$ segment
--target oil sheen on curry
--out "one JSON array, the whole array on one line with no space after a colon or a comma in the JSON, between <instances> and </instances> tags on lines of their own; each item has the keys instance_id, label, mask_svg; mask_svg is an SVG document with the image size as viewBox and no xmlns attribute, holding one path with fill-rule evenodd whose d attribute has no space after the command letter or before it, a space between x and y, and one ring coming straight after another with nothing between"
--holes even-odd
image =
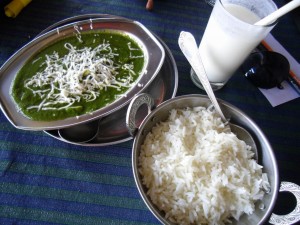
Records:
<instances>
[{"instance_id":1,"label":"oil sheen on curry","mask_svg":"<svg viewBox=\"0 0 300 225\"><path fill-rule=\"evenodd\" d=\"M145 57L141 48L138 44L128 36L124 34L112 31L96 31L83 33L76 36L67 37L45 48L30 58L17 74L11 87L11 94L20 112L30 119L38 121L51 121L58 120L90 113L107 105L126 94L127 91L135 84L143 69L145 61Z\"/></svg>"}]
</instances>

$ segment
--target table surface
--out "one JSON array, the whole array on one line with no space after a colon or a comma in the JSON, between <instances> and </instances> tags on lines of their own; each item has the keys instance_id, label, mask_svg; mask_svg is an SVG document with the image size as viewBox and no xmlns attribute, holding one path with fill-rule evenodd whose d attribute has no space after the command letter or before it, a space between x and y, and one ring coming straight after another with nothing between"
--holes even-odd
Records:
<instances>
[{"instance_id":1,"label":"table surface","mask_svg":"<svg viewBox=\"0 0 300 225\"><path fill-rule=\"evenodd\" d=\"M43 132L36 132L19 130L12 125L0 111L0 224L159 224L158 220L152 215L143 202L135 185L131 167L132 140L110 146L94 147L87 147L68 144L53 138ZM140 0L66 0L62 1L34 0L14 19L8 18L0 11L0 66L13 54L47 27L59 21L69 17L92 13L116 15L139 21L163 40L170 49L176 61L179 74L179 83L177 95L194 94L206 94L192 83L189 76L190 66L179 49L177 42L180 31L184 30L192 32L200 42L212 8L203 1L199 0L155 0L154 10L150 12L145 9L146 1ZM260 127L265 134L272 146L277 160L281 181L289 181L300 185L299 165L300 159L300 98L291 101L276 107L272 107L260 91L246 80L242 73L238 71L223 89L215 92L218 97L238 107L251 117ZM272 33L275 38L300 62L300 33L293 19L291 13L281 19ZM290 193L280 193L273 213L280 214L289 213L295 205L295 199ZM0 9L11 1L1 0ZM277 5L280 6L286 3L282 0L276 0Z\"/></svg>"}]
</instances>

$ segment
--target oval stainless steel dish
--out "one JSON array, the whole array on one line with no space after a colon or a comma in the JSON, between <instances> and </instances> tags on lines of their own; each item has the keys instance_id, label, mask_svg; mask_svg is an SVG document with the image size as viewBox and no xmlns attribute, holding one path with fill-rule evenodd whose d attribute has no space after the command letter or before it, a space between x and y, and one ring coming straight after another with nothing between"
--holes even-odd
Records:
<instances>
[{"instance_id":1,"label":"oval stainless steel dish","mask_svg":"<svg viewBox=\"0 0 300 225\"><path fill-rule=\"evenodd\" d=\"M9 59L8 59L0 69L0 97L1 109L8 119L16 128L28 130L50 130L63 128L72 126L106 116L118 110L130 102L133 96L145 90L155 78L163 64L165 56L165 52L162 45L150 31L139 22L120 18L92 18L90 19L78 21L58 27L38 37L30 42L18 51ZM123 33L137 42L143 50L146 60L143 71L133 87L127 91L124 95L110 104L97 110L92 113L55 121L35 121L28 118L18 111L15 103L10 94L10 88L15 76L27 60L35 53L46 46L67 36L74 35L78 26L81 32L103 30Z\"/></svg>"},{"instance_id":2,"label":"oval stainless steel dish","mask_svg":"<svg viewBox=\"0 0 300 225\"><path fill-rule=\"evenodd\" d=\"M132 137L127 131L125 117L127 109L127 105L122 108L106 116L101 118L99 123L100 129L95 138L87 142L83 143L79 141L69 140L63 139L59 134L59 130L45 130L44 132L52 137L61 141L77 145L90 146L104 146L121 143L132 139ZM165 51L165 60L160 70L155 78L147 88L143 90L143 93L148 93L154 98L156 106L160 104L164 101L169 99L175 97L178 86L178 72L176 63L171 51L165 43L157 36L156 37L163 46ZM63 25L78 21L99 18L122 18L120 19L131 21L130 19L113 15L103 14L85 14L82 15L71 17L58 22L45 29L41 34L45 33ZM66 129L72 131L73 126ZM145 117L141 117L140 121Z\"/></svg>"}]
</instances>

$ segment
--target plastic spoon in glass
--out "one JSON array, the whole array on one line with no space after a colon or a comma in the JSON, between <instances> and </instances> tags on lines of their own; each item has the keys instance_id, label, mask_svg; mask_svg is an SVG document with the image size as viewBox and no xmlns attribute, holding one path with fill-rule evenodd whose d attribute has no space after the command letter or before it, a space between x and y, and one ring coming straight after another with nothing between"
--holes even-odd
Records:
<instances>
[{"instance_id":1,"label":"plastic spoon in glass","mask_svg":"<svg viewBox=\"0 0 300 225\"><path fill-rule=\"evenodd\" d=\"M277 20L278 19L282 16L294 9L300 6L300 0L293 0L272 13L264 18L255 23L255 25L265 26L270 24Z\"/></svg>"},{"instance_id":2,"label":"plastic spoon in glass","mask_svg":"<svg viewBox=\"0 0 300 225\"><path fill-rule=\"evenodd\" d=\"M216 111L220 116L223 122L228 125L231 131L236 134L238 138L242 140L252 148L257 158L257 148L255 142L253 138L249 132L243 128L237 125L230 123L229 122L224 115L215 96L208 79L202 62L199 50L194 37L191 33L182 31L180 35L178 40L179 46L181 50L191 65L198 77L206 92L214 107Z\"/></svg>"}]
</instances>

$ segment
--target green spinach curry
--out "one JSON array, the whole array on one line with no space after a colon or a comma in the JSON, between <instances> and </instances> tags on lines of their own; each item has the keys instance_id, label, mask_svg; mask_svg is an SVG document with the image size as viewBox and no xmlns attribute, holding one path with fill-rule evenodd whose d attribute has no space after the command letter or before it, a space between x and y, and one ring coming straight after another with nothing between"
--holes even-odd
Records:
<instances>
[{"instance_id":1,"label":"green spinach curry","mask_svg":"<svg viewBox=\"0 0 300 225\"><path fill-rule=\"evenodd\" d=\"M76 36L67 37L43 49L28 60L18 73L15 78L11 88L11 93L13 98L21 112L27 117L33 120L42 121L48 121L59 120L84 114L90 113L111 103L125 94L127 90L131 88L141 73L145 62L145 58L142 50L138 44L128 36L117 32L106 31L93 32L83 33Z\"/></svg>"}]
</instances>

